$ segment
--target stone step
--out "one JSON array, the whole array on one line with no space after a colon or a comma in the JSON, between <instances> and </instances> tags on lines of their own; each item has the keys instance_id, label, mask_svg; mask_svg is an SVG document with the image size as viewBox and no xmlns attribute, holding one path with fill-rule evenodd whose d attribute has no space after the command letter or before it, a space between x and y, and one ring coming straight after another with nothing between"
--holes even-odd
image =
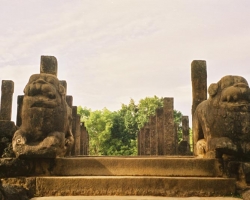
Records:
<instances>
[{"instance_id":1,"label":"stone step","mask_svg":"<svg viewBox=\"0 0 250 200\"><path fill-rule=\"evenodd\" d=\"M147 196L58 196L54 197L36 197L29 199L32 200L240 200L240 198L238 197L185 197L165 197Z\"/></svg>"},{"instance_id":2,"label":"stone step","mask_svg":"<svg viewBox=\"0 0 250 200\"><path fill-rule=\"evenodd\" d=\"M169 176L200 177L215 177L222 176L221 166L218 160L214 159L199 159L192 157L172 157L157 156L153 157L86 157L58 158L54 160L49 162L45 160L38 160L35 167L36 171L34 174L58 176L144 176Z\"/></svg>"},{"instance_id":3,"label":"stone step","mask_svg":"<svg viewBox=\"0 0 250 200\"><path fill-rule=\"evenodd\" d=\"M147 176L74 176L64 177L36 177L36 196L41 196L103 196L101 195L110 196L116 195L121 196L157 196L180 197L197 196L195 197L230 196L235 193L235 179L230 178L186 177L169 177Z\"/></svg>"}]
</instances>

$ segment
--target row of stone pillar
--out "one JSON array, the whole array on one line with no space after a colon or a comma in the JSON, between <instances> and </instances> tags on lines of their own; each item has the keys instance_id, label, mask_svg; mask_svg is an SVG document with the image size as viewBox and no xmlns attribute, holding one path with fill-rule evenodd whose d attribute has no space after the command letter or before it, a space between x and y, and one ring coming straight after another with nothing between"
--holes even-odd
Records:
<instances>
[{"instance_id":1,"label":"row of stone pillar","mask_svg":"<svg viewBox=\"0 0 250 200\"><path fill-rule=\"evenodd\" d=\"M179 154L178 149L178 144L177 125L174 121L174 113L173 98L164 98L163 103L163 107L156 109L156 114L151 116L148 123L146 123L144 127L139 131L138 136L138 155L175 155ZM182 124L183 136L182 141L185 141L186 147L185 155L190 152L189 143L189 123L188 116L182 116Z\"/></svg>"},{"instance_id":2,"label":"row of stone pillar","mask_svg":"<svg viewBox=\"0 0 250 200\"><path fill-rule=\"evenodd\" d=\"M72 149L71 154L72 156L79 155L89 155L89 136L86 128L83 123L80 122L80 116L81 115L77 114L77 106L73 106L73 97L68 95L66 97L67 104L71 107L72 111L72 132L74 136L74 145ZM65 83L64 82L63 86L66 87ZM62 81L61 84L63 83Z\"/></svg>"},{"instance_id":3,"label":"row of stone pillar","mask_svg":"<svg viewBox=\"0 0 250 200\"><path fill-rule=\"evenodd\" d=\"M178 142L177 131L177 127L174 121L174 98L163 98L163 107L156 109L156 114L151 116L148 123L146 123L144 127L139 131L138 136L138 155L176 155L178 150L177 146Z\"/></svg>"}]
</instances>

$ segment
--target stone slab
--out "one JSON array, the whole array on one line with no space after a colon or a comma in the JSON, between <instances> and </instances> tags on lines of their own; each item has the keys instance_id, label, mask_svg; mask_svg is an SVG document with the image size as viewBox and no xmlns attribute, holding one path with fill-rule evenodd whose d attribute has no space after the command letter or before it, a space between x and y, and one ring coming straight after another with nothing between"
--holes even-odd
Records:
<instances>
[{"instance_id":1,"label":"stone slab","mask_svg":"<svg viewBox=\"0 0 250 200\"><path fill-rule=\"evenodd\" d=\"M0 176L5 177L11 177L12 172L14 176L18 176L18 172L22 176L45 176L49 175L56 176L87 176L91 175L96 176L111 176L118 175L131 176L129 175L138 176L144 175L151 176L187 176L199 177L203 176L208 177L217 177L222 176L221 166L219 161L215 159L199 159L191 157L166 157L162 156L128 157L80 157L49 159L35 159L31 160L9 159L0 159ZM10 168L13 171L6 170Z\"/></svg>"},{"instance_id":2,"label":"stone slab","mask_svg":"<svg viewBox=\"0 0 250 200\"><path fill-rule=\"evenodd\" d=\"M104 176L113 175L136 175L159 176L211 176L222 176L221 167L220 163L215 159L198 159L191 157L160 157L154 157L93 157L59 158L55 160L55 164L53 169L50 174L62 176L92 175L100 175Z\"/></svg>"},{"instance_id":3,"label":"stone slab","mask_svg":"<svg viewBox=\"0 0 250 200\"><path fill-rule=\"evenodd\" d=\"M151 177L143 176L76 176L72 177L36 177L36 195L41 196L74 196L81 195L85 196L106 195L110 196L115 195L128 196L126 195L135 196L161 196L178 197L199 196L203 197L220 196L227 196L235 193L235 179L229 178L225 178L183 177L167 177L149 176Z\"/></svg>"}]
</instances>

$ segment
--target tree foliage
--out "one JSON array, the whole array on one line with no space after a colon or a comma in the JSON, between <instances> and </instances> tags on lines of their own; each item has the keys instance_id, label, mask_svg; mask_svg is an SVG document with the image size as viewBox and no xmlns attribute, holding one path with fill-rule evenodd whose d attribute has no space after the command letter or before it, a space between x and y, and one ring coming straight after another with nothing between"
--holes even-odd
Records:
<instances>
[{"instance_id":1,"label":"tree foliage","mask_svg":"<svg viewBox=\"0 0 250 200\"><path fill-rule=\"evenodd\" d=\"M148 97L141 99L137 105L135 103L133 99L131 99L128 105L122 104L120 110L112 112L107 109L93 111L89 108L78 106L78 112L81 116L81 120L85 125L88 131L90 140L90 155L137 155L137 134L139 131L149 119L149 115L154 115L156 108L163 107L163 99L156 96L152 97ZM178 125L178 130L181 131L181 119L182 115L181 112L174 110L174 117L175 121Z\"/></svg>"}]
</instances>

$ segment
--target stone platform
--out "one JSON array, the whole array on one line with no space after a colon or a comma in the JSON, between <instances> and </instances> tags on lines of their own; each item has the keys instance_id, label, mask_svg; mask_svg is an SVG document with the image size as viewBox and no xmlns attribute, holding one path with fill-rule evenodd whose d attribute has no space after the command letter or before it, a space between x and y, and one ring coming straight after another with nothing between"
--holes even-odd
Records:
<instances>
[{"instance_id":1,"label":"stone platform","mask_svg":"<svg viewBox=\"0 0 250 200\"><path fill-rule=\"evenodd\" d=\"M232 196L235 192L235 179L223 177L222 167L219 161L215 159L199 159L192 157L178 157L153 156L149 157L79 157L51 159L25 160L5 159L5 164L13 165L8 169L17 170L15 177L10 178L10 172L6 172L7 178L1 178L3 186L9 184L13 185L18 184L28 189L33 196L111 196L154 196L177 197L207 197ZM0 166L1 176L3 177L4 173L1 169L3 169L3 159L1 159ZM23 166L17 166L18 161ZM18 176L18 170L23 169Z\"/></svg>"}]
</instances>

